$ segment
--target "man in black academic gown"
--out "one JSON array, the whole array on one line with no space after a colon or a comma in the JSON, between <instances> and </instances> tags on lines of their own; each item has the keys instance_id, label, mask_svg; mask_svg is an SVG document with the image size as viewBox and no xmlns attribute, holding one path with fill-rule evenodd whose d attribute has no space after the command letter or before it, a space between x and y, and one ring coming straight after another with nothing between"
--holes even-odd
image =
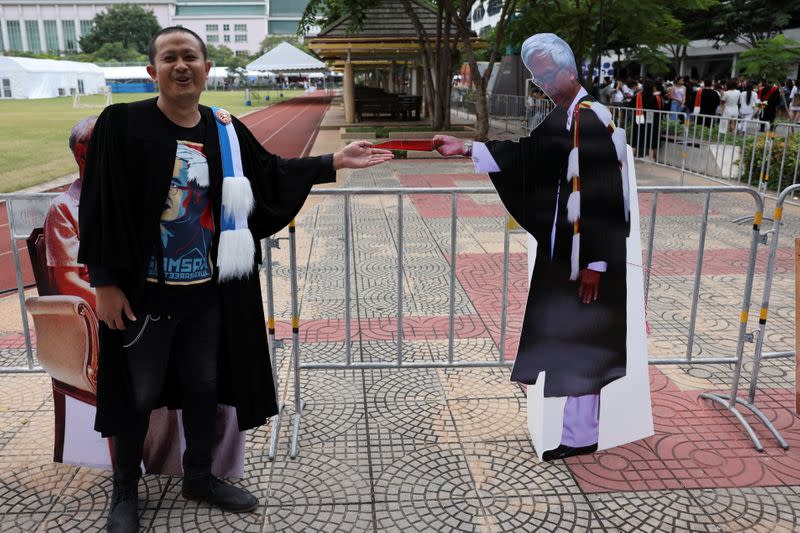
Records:
<instances>
[{"instance_id":1,"label":"man in black academic gown","mask_svg":"<svg viewBox=\"0 0 800 533\"><path fill-rule=\"evenodd\" d=\"M489 174L508 212L537 240L536 258L512 380L527 384L535 383L541 371L545 371L544 397L566 397L561 445L542 454L546 461L596 451L599 432L599 393L604 386L626 374L626 238L629 230L627 188L625 133L621 128L614 129L608 109L592 99L578 82L576 64L570 47L555 34L537 34L524 41L521 55L536 84L556 103L555 109L526 139L471 144L449 136L437 136L443 143L439 150L444 155L474 155L479 165L494 167Z\"/></svg>"},{"instance_id":2,"label":"man in black academic gown","mask_svg":"<svg viewBox=\"0 0 800 533\"><path fill-rule=\"evenodd\" d=\"M187 448L183 458L183 495L230 511L249 512L259 504L254 496L211 475L211 449L217 403L235 406L240 431L256 427L277 413L257 266L260 257L259 240L283 228L299 211L313 184L334 180L337 168L364 168L391 159L391 152L375 149L367 142L355 142L336 154L300 159L283 159L266 152L246 127L223 110L214 111L198 104L210 67L204 42L194 32L178 26L159 30L150 43L148 72L159 85L159 98L128 104L117 104L106 108L97 121L89 150L81 199L79 261L87 266L97 294L97 312L101 323L96 429L106 436L114 436L114 485L108 523L109 531L138 531L137 492L142 451L150 410L163 404L182 409Z\"/></svg>"}]
</instances>

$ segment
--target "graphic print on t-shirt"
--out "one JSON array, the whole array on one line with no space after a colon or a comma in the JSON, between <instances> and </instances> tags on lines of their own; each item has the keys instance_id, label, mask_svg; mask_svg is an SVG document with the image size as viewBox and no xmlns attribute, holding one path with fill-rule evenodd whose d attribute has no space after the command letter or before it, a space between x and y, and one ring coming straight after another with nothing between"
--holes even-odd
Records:
<instances>
[{"instance_id":1,"label":"graphic print on t-shirt","mask_svg":"<svg viewBox=\"0 0 800 533\"><path fill-rule=\"evenodd\" d=\"M178 140L176 159L170 186L161 218L160 235L163 252L164 277L166 284L179 285L202 283L211 280L213 269L210 258L210 251L214 230L213 217L208 197L209 179L207 161L202 144ZM157 257L152 255L147 270L147 280L155 283L158 279Z\"/></svg>"}]
</instances>

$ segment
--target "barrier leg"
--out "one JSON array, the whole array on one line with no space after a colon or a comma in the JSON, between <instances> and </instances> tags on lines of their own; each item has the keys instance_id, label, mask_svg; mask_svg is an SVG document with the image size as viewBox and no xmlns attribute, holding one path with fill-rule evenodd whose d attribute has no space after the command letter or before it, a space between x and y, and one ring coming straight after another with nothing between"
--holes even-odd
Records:
<instances>
[{"instance_id":1,"label":"barrier leg","mask_svg":"<svg viewBox=\"0 0 800 533\"><path fill-rule=\"evenodd\" d=\"M275 324L273 278L272 263L272 247L278 242L273 238L263 240L262 246L265 254L264 268L266 283L266 287L268 319L268 343L271 360L271 366L273 381L275 386L276 402L278 408L278 412L273 418L272 424L273 424L268 452L268 459L273 461L277 453L277 446L284 408L284 403L281 401L279 391L279 382L277 370L277 358L276 353L277 345L275 337Z\"/></svg>"},{"instance_id":2,"label":"barrier leg","mask_svg":"<svg viewBox=\"0 0 800 533\"><path fill-rule=\"evenodd\" d=\"M292 419L293 423L290 452L290 458L295 459L298 453L300 425L305 404L301 398L300 367L298 296L296 244L296 233L295 220L289 223L290 265L292 320L292 344L295 412Z\"/></svg>"}]
</instances>

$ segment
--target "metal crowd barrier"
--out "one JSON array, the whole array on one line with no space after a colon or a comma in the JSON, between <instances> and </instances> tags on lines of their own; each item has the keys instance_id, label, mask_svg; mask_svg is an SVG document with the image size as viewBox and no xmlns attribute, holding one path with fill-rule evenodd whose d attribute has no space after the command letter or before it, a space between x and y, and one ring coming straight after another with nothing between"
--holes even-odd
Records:
<instances>
[{"instance_id":1,"label":"metal crowd barrier","mask_svg":"<svg viewBox=\"0 0 800 533\"><path fill-rule=\"evenodd\" d=\"M300 424L305 403L301 396L300 371L305 369L494 367L511 365L505 358L505 341L507 337L507 310L509 279L510 231L507 224L504 234L501 327L497 358L483 361L459 361L454 358L455 291L457 260L457 194L497 194L492 186L467 188L335 189L312 190L313 195L338 196L343 197L345 332L345 361L341 363L302 362L299 338L299 308L297 298L297 275L296 236L294 222L289 227L292 316L292 359L295 387L295 414L293 418L292 457L297 455ZM687 350L682 358L651 359L650 364L736 364L730 395L711 394L703 396L715 401L723 402L745 427L757 448L762 448L752 429L737 409L737 405L743 405L754 413L775 435L781 445L785 447L785 442L777 431L754 405L758 377L762 359L794 356L794 351L763 353L763 342L784 203L800 186L795 184L782 192L775 207L771 246L758 335L747 334L747 321L754 278L757 244L766 242L760 231L764 202L763 197L751 188L744 186L697 187L639 187L640 195L652 194L652 200L645 261L645 294L649 294L650 279L655 243L656 214L660 196L667 194L703 194L703 215L698 232L699 244L691 302L690 318L687 331ZM449 333L447 362L427 362L405 361L403 353L403 273L404 197L414 194L450 195L451 201L450 238ZM350 272L351 232L351 197L363 195L396 195L398 204L397 225L397 329L395 362L353 363L350 308L351 302ZM753 200L754 220L745 283L736 353L728 357L692 357L702 277L702 271L711 195L749 195ZM0 373L43 371L35 363L25 302L20 254L17 249L18 240L26 240L35 228L41 227L54 193L0 195L0 200L6 201L28 367L0 367ZM277 246L279 239L268 239L264 243L269 343L276 390L278 382L276 352L283 345L281 340L275 338L275 319L272 264L272 248ZM756 342L752 376L748 401L737 397L745 344L752 341ZM274 458L277 447L277 439L284 406L279 402L280 411L273 428L269 457Z\"/></svg>"},{"instance_id":2,"label":"metal crowd barrier","mask_svg":"<svg viewBox=\"0 0 800 533\"><path fill-rule=\"evenodd\" d=\"M16 286L18 295L21 314L26 353L27 367L0 367L0 373L39 372L43 372L42 368L35 363L28 317L25 302L25 288L23 278L22 265L18 245L20 240L25 241L35 229L43 227L45 218L53 198L57 196L57 193L37 193L33 194L0 194L0 200L5 202L8 218L11 248L15 269Z\"/></svg>"},{"instance_id":3,"label":"metal crowd barrier","mask_svg":"<svg viewBox=\"0 0 800 533\"><path fill-rule=\"evenodd\" d=\"M416 368L452 368L509 366L514 363L505 359L505 343L507 328L508 283L510 246L510 231L507 223L504 233L501 327L497 358L478 361L468 360L455 360L453 347L455 312L455 295L457 260L457 194L497 194L492 187L467 188L320 189L311 191L315 195L334 196L343 198L344 256L345 360L341 362L303 362L299 339L300 321L297 302L296 230L293 223L289 229L292 318L292 357L295 411L290 452L292 458L297 457L301 422L305 405L300 377L301 370ZM701 187L674 186L670 187L639 187L639 195L653 195L647 243L645 270L645 294L649 294L650 274L652 264L657 210L659 197L668 194L694 194L703 196L703 217L698 231L699 245L691 302L690 321L687 330L687 349L683 357L650 359L649 364L735 364L730 396L736 398L746 344L752 337L747 331L747 321L754 281L758 244L763 242L760 227L763 215L764 200L755 190L745 186L723 186ZM403 327L404 233L404 197L415 194L449 195L451 199L450 233L449 310L448 322L449 327L448 357L446 362L406 361L403 351L404 333ZM354 362L352 358L352 340L350 324L351 286L351 240L350 223L352 197L367 196L393 196L397 198L396 243L397 262L396 357L393 362ZM742 300L736 352L730 356L693 358L693 351L711 195L747 195L753 200L753 220ZM759 450L763 449L751 427L737 409L737 403L744 405L758 415L752 398L747 404L740 400L726 406L740 421ZM788 351L762 355L758 344L757 358L789 357L795 353ZM784 447L785 442L766 418L759 416ZM771 257L767 287L771 284L775 259ZM725 395L701 395L714 401L724 401ZM757 365L751 387L754 397L758 372ZM273 306L270 302L269 324L274 324ZM777 231L773 240L773 256L777 246Z\"/></svg>"},{"instance_id":4,"label":"metal crowd barrier","mask_svg":"<svg viewBox=\"0 0 800 533\"><path fill-rule=\"evenodd\" d=\"M765 235L772 235L768 259L766 279L764 284L759 319L759 328L756 333L755 340L756 344L748 394L747 399L739 398L738 393L739 379L742 368L741 361L737 362L734 375L731 393L727 395L711 393L700 396L725 405L738 418L747 431L757 450L763 451L763 446L750 425L736 409L736 405L742 405L754 414L770 431L783 449L789 449L788 444L774 425L755 405L755 400L761 364L764 359L779 357L794 356L795 352L783 352L763 353L763 346L766 330L772 284L774 276L784 205L787 199L800 189L800 184L793 184L782 191L778 197L774 211L772 230ZM746 322L746 315L741 318Z\"/></svg>"}]
</instances>

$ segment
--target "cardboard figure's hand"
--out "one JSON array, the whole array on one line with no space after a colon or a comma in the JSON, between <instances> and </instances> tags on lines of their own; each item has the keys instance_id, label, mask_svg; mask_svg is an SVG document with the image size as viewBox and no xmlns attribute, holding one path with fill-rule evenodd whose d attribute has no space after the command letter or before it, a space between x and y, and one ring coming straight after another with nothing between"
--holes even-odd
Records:
<instances>
[{"instance_id":1,"label":"cardboard figure's hand","mask_svg":"<svg viewBox=\"0 0 800 533\"><path fill-rule=\"evenodd\" d=\"M601 273L587 268L580 271L578 281L579 281L578 294L580 301L587 304L593 301L597 301L599 292L600 277Z\"/></svg>"},{"instance_id":2,"label":"cardboard figure's hand","mask_svg":"<svg viewBox=\"0 0 800 533\"><path fill-rule=\"evenodd\" d=\"M334 169L337 170L343 168L358 169L365 168L380 164L393 158L394 157L391 151L372 147L374 145L368 141L357 141L347 145L342 151L334 153Z\"/></svg>"},{"instance_id":3,"label":"cardboard figure's hand","mask_svg":"<svg viewBox=\"0 0 800 533\"><path fill-rule=\"evenodd\" d=\"M125 329L122 313L131 321L136 321L136 318L123 291L119 287L112 285L96 287L97 305L96 311L99 319L104 322L110 329L123 330Z\"/></svg>"},{"instance_id":4,"label":"cardboard figure's hand","mask_svg":"<svg viewBox=\"0 0 800 533\"><path fill-rule=\"evenodd\" d=\"M437 135L432 138L434 145L438 144L437 151L444 156L464 156L464 141L455 137L444 135Z\"/></svg>"}]
</instances>

